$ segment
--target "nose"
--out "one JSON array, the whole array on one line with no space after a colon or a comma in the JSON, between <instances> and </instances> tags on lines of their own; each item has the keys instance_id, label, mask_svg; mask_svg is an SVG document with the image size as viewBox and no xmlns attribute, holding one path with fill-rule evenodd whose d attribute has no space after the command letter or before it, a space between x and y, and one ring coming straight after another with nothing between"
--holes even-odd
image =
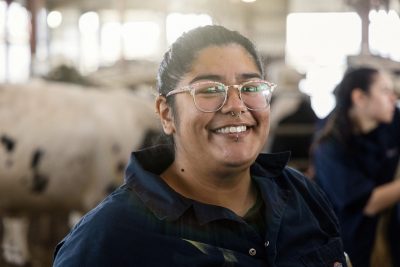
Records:
<instances>
[{"instance_id":1,"label":"nose","mask_svg":"<svg viewBox=\"0 0 400 267\"><path fill-rule=\"evenodd\" d=\"M227 92L227 98L225 103L221 110L223 113L236 112L243 112L247 110L247 108L242 100L240 96L240 93L237 87L233 86L230 86Z\"/></svg>"}]
</instances>

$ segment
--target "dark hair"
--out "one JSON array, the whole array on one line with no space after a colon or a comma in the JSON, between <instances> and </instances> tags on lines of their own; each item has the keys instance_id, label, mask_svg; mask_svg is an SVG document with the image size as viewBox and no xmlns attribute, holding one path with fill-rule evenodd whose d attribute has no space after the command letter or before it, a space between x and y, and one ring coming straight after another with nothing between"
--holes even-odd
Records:
<instances>
[{"instance_id":1,"label":"dark hair","mask_svg":"<svg viewBox=\"0 0 400 267\"><path fill-rule=\"evenodd\" d=\"M262 76L264 76L264 72L262 60L253 43L247 38L236 31L229 30L222 26L212 25L199 27L187 32L176 40L165 54L159 68L157 80L158 84L158 91L160 95L165 95L176 87L183 75L189 71L192 64L199 52L203 49L213 45L219 45L236 44L240 45L247 50L254 60ZM174 97L167 98L167 102L173 109L174 103Z\"/></svg>"},{"instance_id":2,"label":"dark hair","mask_svg":"<svg viewBox=\"0 0 400 267\"><path fill-rule=\"evenodd\" d=\"M376 76L379 72L377 69L368 67L361 67L354 69L349 69L345 74L341 82L337 86L334 91L336 102L336 106L327 119L325 126L321 131L321 133L316 142L318 143L332 137L347 145L351 145L349 139L353 133L354 125L349 116L349 111L353 105L351 97L353 90L357 88L368 94L369 94L371 86Z\"/></svg>"}]
</instances>

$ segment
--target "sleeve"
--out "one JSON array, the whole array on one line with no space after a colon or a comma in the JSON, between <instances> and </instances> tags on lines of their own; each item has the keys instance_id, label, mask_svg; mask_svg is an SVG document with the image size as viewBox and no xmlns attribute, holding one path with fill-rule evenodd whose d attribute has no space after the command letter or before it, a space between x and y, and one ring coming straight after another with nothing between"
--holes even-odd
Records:
<instances>
[{"instance_id":1,"label":"sleeve","mask_svg":"<svg viewBox=\"0 0 400 267\"><path fill-rule=\"evenodd\" d=\"M374 180L365 176L357 166L354 159L347 155L341 148L339 144L329 143L323 143L318 146L315 151L314 156L315 180L327 195L334 207L335 211L340 213L345 211L352 212L362 210L366 204L375 186Z\"/></svg>"},{"instance_id":2,"label":"sleeve","mask_svg":"<svg viewBox=\"0 0 400 267\"><path fill-rule=\"evenodd\" d=\"M57 245L54 255L53 267L89 267L132 266L150 267L151 266L174 266L172 261L175 259L171 255L177 247L182 246L182 243L187 244L181 238L172 238L175 243L171 245L170 237L158 228L157 229L159 220L151 212L146 209L136 208L135 204L136 198L127 191L116 191L96 207L84 216L81 220L61 242Z\"/></svg>"},{"instance_id":3,"label":"sleeve","mask_svg":"<svg viewBox=\"0 0 400 267\"><path fill-rule=\"evenodd\" d=\"M54 258L53 267L88 266L112 266L113 263L108 261L108 258L104 256L110 253L104 250L108 242L105 240L104 229L102 229L101 224L85 223L85 216L83 218L71 231L56 247L54 254Z\"/></svg>"},{"instance_id":4,"label":"sleeve","mask_svg":"<svg viewBox=\"0 0 400 267\"><path fill-rule=\"evenodd\" d=\"M121 252L130 251L136 251L139 247L136 237L135 228L130 225L132 221L129 214L125 208L118 203L113 202L112 198L107 198L105 201L85 215L62 241L56 247L54 255L53 267L89 267L94 266L98 267L119 266L131 266L130 261L131 254ZM125 238L128 236L132 238Z\"/></svg>"}]
</instances>

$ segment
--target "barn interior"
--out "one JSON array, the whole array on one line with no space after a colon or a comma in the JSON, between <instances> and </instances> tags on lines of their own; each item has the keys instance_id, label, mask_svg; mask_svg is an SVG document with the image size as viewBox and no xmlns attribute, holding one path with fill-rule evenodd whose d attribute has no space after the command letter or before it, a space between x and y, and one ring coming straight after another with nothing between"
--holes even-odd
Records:
<instances>
[{"instance_id":1,"label":"barn interior","mask_svg":"<svg viewBox=\"0 0 400 267\"><path fill-rule=\"evenodd\" d=\"M0 236L2 240L0 266L9 267L21 266L42 267L51 266L54 247L83 213L100 201L104 196L89 192L93 187L106 194L97 184L98 175L112 177L101 185L110 192L123 182L123 172L131 151L157 142L160 129L152 107L156 90L157 69L165 51L182 33L198 26L216 24L241 32L255 43L264 60L268 79L278 84L275 99L288 93L307 100L309 105L308 113L298 120L279 128L279 121L293 113L286 102L278 103L271 121L271 139L266 145L265 152L289 149L298 150L289 164L307 174L311 171L308 150L314 128L309 124L328 115L335 105L333 90L349 67L369 65L385 69L391 75L397 95L400 96L400 0L334 0L326 1L304 0L117 0L0 0L0 219ZM48 181L52 167L59 177L52 194L46 199L41 198L50 188ZM19 98L1 93L6 89L25 91ZM49 108L30 121L29 117L35 110L45 106ZM95 142L96 152L78 151ZM68 171L81 180L62 182L71 179ZM56 96L50 88L58 88L63 92ZM43 93L37 97L30 94L35 89ZM47 101L43 87L53 96ZM94 132L105 132L105 136L95 137ZM130 97L136 98L136 104L129 102ZM284 136L280 144L271 144ZM87 107L93 107L97 112L88 111ZM98 153L106 155L99 160ZM136 123L127 127L128 121ZM289 144L294 147L281 147Z\"/></svg>"}]
</instances>

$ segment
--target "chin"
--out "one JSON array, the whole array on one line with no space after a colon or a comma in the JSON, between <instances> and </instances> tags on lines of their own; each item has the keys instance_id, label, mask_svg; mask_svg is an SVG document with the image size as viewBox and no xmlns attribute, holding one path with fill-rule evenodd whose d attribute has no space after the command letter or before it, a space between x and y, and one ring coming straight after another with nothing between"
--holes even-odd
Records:
<instances>
[{"instance_id":1,"label":"chin","mask_svg":"<svg viewBox=\"0 0 400 267\"><path fill-rule=\"evenodd\" d=\"M253 161L247 160L249 161L241 161L237 160L239 161L233 161L225 162L225 166L232 168L242 169L246 169L250 167L252 165Z\"/></svg>"},{"instance_id":2,"label":"chin","mask_svg":"<svg viewBox=\"0 0 400 267\"><path fill-rule=\"evenodd\" d=\"M242 155L234 155L224 159L226 165L238 167L241 166L245 166L247 167L251 165L255 160L257 156L253 156L247 155L246 156Z\"/></svg>"}]
</instances>

